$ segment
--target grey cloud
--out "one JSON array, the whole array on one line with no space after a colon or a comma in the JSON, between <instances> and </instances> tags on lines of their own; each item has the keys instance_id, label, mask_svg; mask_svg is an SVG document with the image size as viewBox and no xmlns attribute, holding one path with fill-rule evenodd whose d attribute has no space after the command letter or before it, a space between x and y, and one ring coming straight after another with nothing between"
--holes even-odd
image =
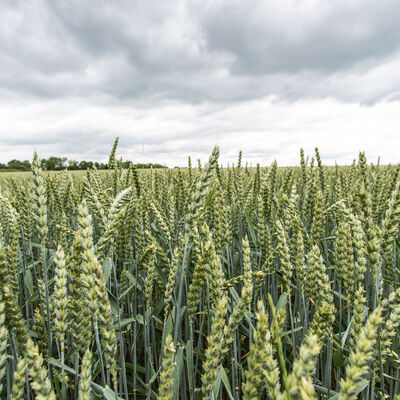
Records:
<instances>
[{"instance_id":1,"label":"grey cloud","mask_svg":"<svg viewBox=\"0 0 400 400\"><path fill-rule=\"evenodd\" d=\"M124 102L136 101L153 104L166 99L198 103L209 101L228 104L232 102L272 96L292 101L302 98L331 98L369 103L383 99L398 99L400 83L395 77L397 69L389 71L394 77L391 87L379 88L378 84L365 91L364 79L372 69L384 63L399 59L400 5L396 0L383 0L379 2L349 2L342 0L334 2L269 2L233 1L199 2L195 0L171 2L114 1L96 0L89 2L44 0L40 2L3 2L0 6L0 85L6 96L16 92L22 96L33 96L47 98L109 96Z\"/></svg>"},{"instance_id":2,"label":"grey cloud","mask_svg":"<svg viewBox=\"0 0 400 400\"><path fill-rule=\"evenodd\" d=\"M395 161L398 140L400 85L400 3L396 0L368 1L314 1L180 0L169 2L162 0L94 0L86 2L76 0L0 1L0 159L29 158L35 148L45 157L56 154L78 159L106 160L114 138L120 136L120 155L139 161L161 160L171 165L185 165L188 154L206 160L214 144L221 145L222 162L234 162L241 147L248 162L268 164L275 158L285 164L298 162L298 150L302 146L312 155L315 144L329 161L350 162L358 153L358 146L365 145L374 158L379 154ZM378 137L381 131L385 141Z\"/></svg>"},{"instance_id":3,"label":"grey cloud","mask_svg":"<svg viewBox=\"0 0 400 400\"><path fill-rule=\"evenodd\" d=\"M326 2L315 2L312 8L309 2L295 2L281 1L281 7L277 7L271 2L255 2L251 8L249 2L237 1L226 3L216 2L203 17L207 41L211 48L234 55L233 72L246 75L253 73L263 75L270 73L295 73L301 71L338 71L349 68L366 60L377 61L399 49L400 19L400 4L394 0L385 0L378 2L358 2L338 1L330 3Z\"/></svg>"},{"instance_id":4,"label":"grey cloud","mask_svg":"<svg viewBox=\"0 0 400 400\"><path fill-rule=\"evenodd\" d=\"M157 108L141 111L138 115L127 113L127 109L114 109L106 105L94 110L80 102L72 105L61 98L52 108L40 106L42 111L30 110L31 106L26 104L28 111L3 113L4 105L0 101L0 161L4 162L13 158L29 159L35 149L43 158L52 155L66 156L71 159L89 159L106 161L115 136L120 135L119 156L139 162L157 161L171 166L186 165L188 155L192 156L193 163L198 157L205 163L214 145L221 145L221 164L236 162L239 149L243 149L244 161L254 164L268 165L276 158L280 165L298 165L300 147L304 147L307 154L314 155L314 145L319 147L324 163L334 164L335 160L341 163L349 163L357 156L361 146L366 150L368 158L375 162L379 154L385 162L395 162L398 158L396 151L399 143L396 127L399 123L398 104L385 103L369 108L335 102L317 102L273 103L265 101L249 104L245 102L226 109L222 107L206 116L206 111L210 106L176 104L175 108L161 109ZM42 114L47 108L50 116L46 119ZM381 132L383 120L386 124L380 136L373 132ZM19 114L22 125L12 117Z\"/></svg>"}]
</instances>

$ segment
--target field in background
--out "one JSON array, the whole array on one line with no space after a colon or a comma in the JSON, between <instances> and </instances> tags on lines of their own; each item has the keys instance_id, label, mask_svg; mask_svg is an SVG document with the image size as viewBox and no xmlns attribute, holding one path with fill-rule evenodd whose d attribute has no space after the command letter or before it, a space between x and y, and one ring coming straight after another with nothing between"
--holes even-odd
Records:
<instances>
[{"instance_id":1,"label":"field in background","mask_svg":"<svg viewBox=\"0 0 400 400\"><path fill-rule=\"evenodd\" d=\"M16 399L88 399L92 396L108 399L314 399L399 398L399 360L400 293L399 282L400 166L370 166L362 152L351 167L324 167L318 152L308 165L301 151L300 167L244 167L240 156L234 168L221 168L218 163L219 149L215 148L207 164L183 169L122 169L115 156L115 145L106 171L42 172L35 156L32 173L0 173L0 397Z\"/></svg>"},{"instance_id":2,"label":"field in background","mask_svg":"<svg viewBox=\"0 0 400 400\"><path fill-rule=\"evenodd\" d=\"M14 178L18 179L20 178L25 179L23 178L28 178L33 174L29 171L6 171L2 170L4 171L0 171L0 181L1 179ZM69 171L66 171L67 173L72 175L81 176L85 175L87 171L81 170L73 170ZM64 172L62 171L46 171L45 174L56 175ZM108 170L101 170L98 172L105 172Z\"/></svg>"}]
</instances>

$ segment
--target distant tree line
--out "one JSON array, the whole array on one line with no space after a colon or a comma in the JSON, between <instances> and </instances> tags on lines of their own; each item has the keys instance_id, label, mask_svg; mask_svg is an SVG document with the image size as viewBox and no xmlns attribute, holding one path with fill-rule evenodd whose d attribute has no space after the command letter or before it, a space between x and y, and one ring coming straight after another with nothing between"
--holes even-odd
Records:
<instances>
[{"instance_id":1,"label":"distant tree line","mask_svg":"<svg viewBox=\"0 0 400 400\"><path fill-rule=\"evenodd\" d=\"M89 168L105 169L109 169L108 163L88 161L83 160L79 162L75 160L69 160L65 157L50 157L47 159L41 159L41 168L48 171L73 170L85 170ZM31 163L27 160L22 161L14 159L5 164L0 162L0 170L10 170L29 171L31 168ZM166 166L155 163L135 163L136 168L166 168ZM128 168L132 162L130 161L117 161L124 168Z\"/></svg>"}]
</instances>

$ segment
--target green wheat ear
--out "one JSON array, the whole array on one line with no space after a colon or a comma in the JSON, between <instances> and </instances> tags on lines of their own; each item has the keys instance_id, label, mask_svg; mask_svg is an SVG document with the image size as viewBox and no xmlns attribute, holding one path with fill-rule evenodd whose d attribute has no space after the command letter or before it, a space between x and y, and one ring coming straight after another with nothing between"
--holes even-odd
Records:
<instances>
[{"instance_id":1,"label":"green wheat ear","mask_svg":"<svg viewBox=\"0 0 400 400\"><path fill-rule=\"evenodd\" d=\"M28 339L26 353L26 360L28 367L29 376L31 377L32 381L31 386L35 392L37 400L52 400L56 398L54 393L51 388L51 384L47 374L46 368L44 367L43 356L39 352L38 346L30 339Z\"/></svg>"},{"instance_id":2,"label":"green wheat ear","mask_svg":"<svg viewBox=\"0 0 400 400\"><path fill-rule=\"evenodd\" d=\"M55 338L60 345L64 345L65 338L68 327L69 311L67 289L67 271L65 257L63 249L59 246L55 255L54 260L56 267L55 272L56 274L54 292L52 296L55 320L54 321L54 334Z\"/></svg>"},{"instance_id":3,"label":"green wheat ear","mask_svg":"<svg viewBox=\"0 0 400 400\"><path fill-rule=\"evenodd\" d=\"M160 379L160 386L159 391L158 398L164 400L169 400L173 398L174 372L176 364L174 360L175 356L175 347L174 347L172 335L168 335L166 338L164 348L164 355L161 374Z\"/></svg>"},{"instance_id":4,"label":"green wheat ear","mask_svg":"<svg viewBox=\"0 0 400 400\"><path fill-rule=\"evenodd\" d=\"M293 364L293 370L288 379L288 390L286 391L291 399L317 398L312 382L312 377L314 373L317 359L321 349L320 340L317 335L310 334L306 337L303 344L301 345L298 357Z\"/></svg>"},{"instance_id":5,"label":"green wheat ear","mask_svg":"<svg viewBox=\"0 0 400 400\"><path fill-rule=\"evenodd\" d=\"M3 302L1 294L0 295L0 396L3 391L3 382L6 375L6 362L7 358L8 340L8 331L5 326L5 306Z\"/></svg>"},{"instance_id":6,"label":"green wheat ear","mask_svg":"<svg viewBox=\"0 0 400 400\"><path fill-rule=\"evenodd\" d=\"M341 381L340 396L340 400L353 400L357 398L358 393L361 381L368 377L370 369L369 366L374 354L374 348L379 327L382 322L382 316L381 318L382 309L377 307L369 317L364 328L361 331L358 337L356 348L350 353L349 362L346 368L346 377Z\"/></svg>"},{"instance_id":7,"label":"green wheat ear","mask_svg":"<svg viewBox=\"0 0 400 400\"><path fill-rule=\"evenodd\" d=\"M87 349L84 355L82 362L81 371L81 375L79 383L79 400L90 400L92 395L91 396L92 389L91 391L92 369L92 355L91 350Z\"/></svg>"},{"instance_id":8,"label":"green wheat ear","mask_svg":"<svg viewBox=\"0 0 400 400\"><path fill-rule=\"evenodd\" d=\"M12 393L10 399L13 400L18 400L23 399L23 397L26 381L26 374L27 364L25 359L21 358L18 363L16 369L14 373L13 380Z\"/></svg>"},{"instance_id":9,"label":"green wheat ear","mask_svg":"<svg viewBox=\"0 0 400 400\"><path fill-rule=\"evenodd\" d=\"M258 399L262 396L264 386L264 376L268 370L268 347L270 339L270 335L268 327L267 316L262 301L259 301L257 307L257 324L253 336L253 342L250 346L250 353L247 362L248 366L245 374L246 380L245 384L243 386L243 400Z\"/></svg>"}]
</instances>

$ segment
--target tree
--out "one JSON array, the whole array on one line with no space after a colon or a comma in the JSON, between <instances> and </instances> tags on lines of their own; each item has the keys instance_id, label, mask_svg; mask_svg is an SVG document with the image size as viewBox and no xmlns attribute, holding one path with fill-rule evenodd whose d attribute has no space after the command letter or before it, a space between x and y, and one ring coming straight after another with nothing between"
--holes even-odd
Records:
<instances>
[{"instance_id":1,"label":"tree","mask_svg":"<svg viewBox=\"0 0 400 400\"><path fill-rule=\"evenodd\" d=\"M67 167L67 159L66 157L60 158L62 157L53 157L55 156L51 157L45 161L45 168L48 170L61 170Z\"/></svg>"},{"instance_id":2,"label":"tree","mask_svg":"<svg viewBox=\"0 0 400 400\"><path fill-rule=\"evenodd\" d=\"M23 170L28 170L30 169L30 165L29 161L26 160L22 162L19 160L14 159L10 161L7 163L8 169Z\"/></svg>"},{"instance_id":3,"label":"tree","mask_svg":"<svg viewBox=\"0 0 400 400\"><path fill-rule=\"evenodd\" d=\"M82 160L79 164L79 169L84 170L89 169L87 168L91 168L93 167L93 163L92 161L88 161Z\"/></svg>"},{"instance_id":4,"label":"tree","mask_svg":"<svg viewBox=\"0 0 400 400\"><path fill-rule=\"evenodd\" d=\"M22 165L24 170L27 171L31 170L31 164L29 160L24 160L23 162L22 160Z\"/></svg>"},{"instance_id":5,"label":"tree","mask_svg":"<svg viewBox=\"0 0 400 400\"><path fill-rule=\"evenodd\" d=\"M74 160L69 160L68 163L68 169L71 170L77 170L79 169L79 165L78 161Z\"/></svg>"}]
</instances>

